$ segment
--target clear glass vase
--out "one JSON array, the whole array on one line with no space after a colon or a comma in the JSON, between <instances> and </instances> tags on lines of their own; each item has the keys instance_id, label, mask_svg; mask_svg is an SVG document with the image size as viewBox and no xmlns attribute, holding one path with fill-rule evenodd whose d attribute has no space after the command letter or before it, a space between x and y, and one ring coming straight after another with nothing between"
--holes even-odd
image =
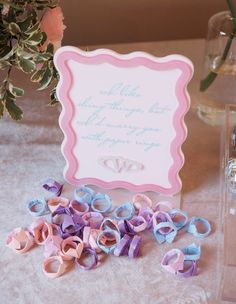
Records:
<instances>
[{"instance_id":1,"label":"clear glass vase","mask_svg":"<svg viewBox=\"0 0 236 304\"><path fill-rule=\"evenodd\" d=\"M236 19L231 16L230 12L227 11L216 14L210 18L208 25L208 31L207 35L203 74L200 87L201 94L197 111L199 117L208 124L213 125L221 125L223 122L224 113L226 104L236 104Z\"/></svg>"}]
</instances>

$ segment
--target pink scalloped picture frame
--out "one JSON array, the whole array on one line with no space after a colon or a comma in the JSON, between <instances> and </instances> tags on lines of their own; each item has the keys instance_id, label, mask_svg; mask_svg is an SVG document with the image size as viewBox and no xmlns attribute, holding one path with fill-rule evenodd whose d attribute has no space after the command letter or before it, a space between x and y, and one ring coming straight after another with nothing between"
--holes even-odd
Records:
<instances>
[{"instance_id":1,"label":"pink scalloped picture frame","mask_svg":"<svg viewBox=\"0 0 236 304\"><path fill-rule=\"evenodd\" d=\"M105 189L124 188L134 192L152 191L167 195L173 195L180 192L182 185L179 172L185 162L181 147L187 136L187 129L184 121L184 117L190 107L190 99L187 90L187 86L193 74L193 65L189 59L180 55L171 55L159 58L143 52L135 52L127 54L119 54L109 49L99 49L90 52L86 52L78 48L67 46L58 49L54 57L54 62L59 74L60 78L57 88L57 96L62 106L62 110L59 118L59 124L64 136L61 148L66 164L64 171L64 178L70 183L77 186L84 185L95 185Z\"/></svg>"}]
</instances>

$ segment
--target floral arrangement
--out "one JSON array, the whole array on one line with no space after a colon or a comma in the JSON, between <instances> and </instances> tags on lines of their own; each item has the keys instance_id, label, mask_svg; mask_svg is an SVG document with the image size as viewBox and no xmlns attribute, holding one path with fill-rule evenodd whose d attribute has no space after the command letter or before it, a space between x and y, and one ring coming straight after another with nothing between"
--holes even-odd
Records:
<instances>
[{"instance_id":1,"label":"floral arrangement","mask_svg":"<svg viewBox=\"0 0 236 304\"><path fill-rule=\"evenodd\" d=\"M12 72L14 68L31 75L31 81L39 84L39 90L43 90L49 87L51 88L49 105L57 104L57 100L55 88L58 81L58 75L53 63L53 55L56 49L61 46L61 42L64 30L62 9L58 6L58 0L0 0L0 70L5 71L5 76L0 86L0 119L6 111L13 120L20 120L23 115L23 111L17 104L17 98L23 96L24 92L23 88L17 87L11 78Z\"/></svg>"}]
</instances>

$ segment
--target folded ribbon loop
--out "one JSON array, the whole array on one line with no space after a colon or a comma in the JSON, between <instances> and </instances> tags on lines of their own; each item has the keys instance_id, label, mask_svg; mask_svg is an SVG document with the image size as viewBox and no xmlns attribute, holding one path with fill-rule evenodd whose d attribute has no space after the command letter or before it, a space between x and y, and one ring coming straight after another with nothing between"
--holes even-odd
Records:
<instances>
[{"instance_id":1,"label":"folded ribbon loop","mask_svg":"<svg viewBox=\"0 0 236 304\"><path fill-rule=\"evenodd\" d=\"M61 184L53 179L52 178L48 178L50 179L45 180L42 186L43 186L44 189L50 192L51 192L57 196L60 196L63 188L63 184Z\"/></svg>"}]
</instances>

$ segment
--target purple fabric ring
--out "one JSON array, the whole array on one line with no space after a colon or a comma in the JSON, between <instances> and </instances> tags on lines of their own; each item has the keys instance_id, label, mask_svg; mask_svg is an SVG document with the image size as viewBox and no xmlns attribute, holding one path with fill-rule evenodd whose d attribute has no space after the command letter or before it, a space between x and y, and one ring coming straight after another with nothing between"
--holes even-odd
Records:
<instances>
[{"instance_id":1,"label":"purple fabric ring","mask_svg":"<svg viewBox=\"0 0 236 304\"><path fill-rule=\"evenodd\" d=\"M71 216L71 212L69 208L61 206L60 206L52 213L51 218L52 216L52 223L57 225L61 225L63 223L64 215L66 215ZM60 217L61 216L63 217Z\"/></svg>"},{"instance_id":2,"label":"purple fabric ring","mask_svg":"<svg viewBox=\"0 0 236 304\"><path fill-rule=\"evenodd\" d=\"M164 222L168 222L172 224L173 224L173 222L170 216L167 212L163 211L157 211L153 214L152 221L153 227L154 227L160 223ZM164 234L165 235L171 232L172 229L168 227L166 228L160 228L159 231L160 234Z\"/></svg>"},{"instance_id":3,"label":"purple fabric ring","mask_svg":"<svg viewBox=\"0 0 236 304\"><path fill-rule=\"evenodd\" d=\"M117 245L117 246L114 251L114 255L116 256L120 256L125 254L128 253L128 249L130 241L131 241L131 237L127 234L125 234Z\"/></svg>"},{"instance_id":4,"label":"purple fabric ring","mask_svg":"<svg viewBox=\"0 0 236 304\"><path fill-rule=\"evenodd\" d=\"M135 235L132 240L130 244L129 250L128 253L129 258L135 258L139 256L140 254L141 241L141 237L137 235Z\"/></svg>"},{"instance_id":5,"label":"purple fabric ring","mask_svg":"<svg viewBox=\"0 0 236 304\"><path fill-rule=\"evenodd\" d=\"M156 211L153 215L152 220L153 224L153 228L154 227L161 222L168 222L173 223L173 222L170 216L167 212L163 211Z\"/></svg>"},{"instance_id":6,"label":"purple fabric ring","mask_svg":"<svg viewBox=\"0 0 236 304\"><path fill-rule=\"evenodd\" d=\"M60 184L60 183L56 181L51 178L50 178L46 180L45 180L42 186L43 186L44 189L55 194L56 196L60 196L63 188L63 184Z\"/></svg>"},{"instance_id":7,"label":"purple fabric ring","mask_svg":"<svg viewBox=\"0 0 236 304\"><path fill-rule=\"evenodd\" d=\"M87 212L89 213L85 213L82 217L83 221L84 220L86 224L86 226L90 226L93 229L99 229L102 222L104 218L102 214L98 212Z\"/></svg>"},{"instance_id":8,"label":"purple fabric ring","mask_svg":"<svg viewBox=\"0 0 236 304\"><path fill-rule=\"evenodd\" d=\"M85 270L89 270L93 268L97 265L98 262L98 258L97 254L95 250L90 248L84 248L82 254L80 258L76 258L75 261L78 267L83 269ZM92 258L91 264L87 265L87 266L85 265L81 262L83 254L86 254L91 256Z\"/></svg>"},{"instance_id":9,"label":"purple fabric ring","mask_svg":"<svg viewBox=\"0 0 236 304\"><path fill-rule=\"evenodd\" d=\"M72 236L69 232L63 231L59 225L59 229L60 235L62 238L63 239L65 239L71 236Z\"/></svg>"},{"instance_id":10,"label":"purple fabric ring","mask_svg":"<svg viewBox=\"0 0 236 304\"><path fill-rule=\"evenodd\" d=\"M191 263L191 265L186 271L185 269L177 271L177 276L186 278L197 275L197 261L191 260L193 261L184 261L184 263L189 262Z\"/></svg>"},{"instance_id":11,"label":"purple fabric ring","mask_svg":"<svg viewBox=\"0 0 236 304\"><path fill-rule=\"evenodd\" d=\"M130 230L131 230L136 233L143 231L147 228L147 223L145 219L143 218L145 217L139 216L134 216L133 218L128 221L127 222L128 227L129 225Z\"/></svg>"},{"instance_id":12,"label":"purple fabric ring","mask_svg":"<svg viewBox=\"0 0 236 304\"><path fill-rule=\"evenodd\" d=\"M78 218L80 219L76 221L75 220L72 216L66 214L64 217L62 224L60 226L61 234L62 238L68 237L68 235L71 236L78 235L81 231L81 229L85 226L84 222L82 218Z\"/></svg>"},{"instance_id":13,"label":"purple fabric ring","mask_svg":"<svg viewBox=\"0 0 236 304\"><path fill-rule=\"evenodd\" d=\"M73 214L72 217L74 224L80 226L81 230L85 225L86 227L87 222L80 216L76 214Z\"/></svg>"},{"instance_id":14,"label":"purple fabric ring","mask_svg":"<svg viewBox=\"0 0 236 304\"><path fill-rule=\"evenodd\" d=\"M147 229L151 229L152 227L152 219L153 213L152 209L148 208L142 209L144 208L140 209L138 215L143 217L146 220L147 224Z\"/></svg>"},{"instance_id":15,"label":"purple fabric ring","mask_svg":"<svg viewBox=\"0 0 236 304\"><path fill-rule=\"evenodd\" d=\"M118 223L119 230L122 236L126 234L130 234L134 235L135 234L133 230L131 230L127 222L127 220L120 220Z\"/></svg>"}]
</instances>

